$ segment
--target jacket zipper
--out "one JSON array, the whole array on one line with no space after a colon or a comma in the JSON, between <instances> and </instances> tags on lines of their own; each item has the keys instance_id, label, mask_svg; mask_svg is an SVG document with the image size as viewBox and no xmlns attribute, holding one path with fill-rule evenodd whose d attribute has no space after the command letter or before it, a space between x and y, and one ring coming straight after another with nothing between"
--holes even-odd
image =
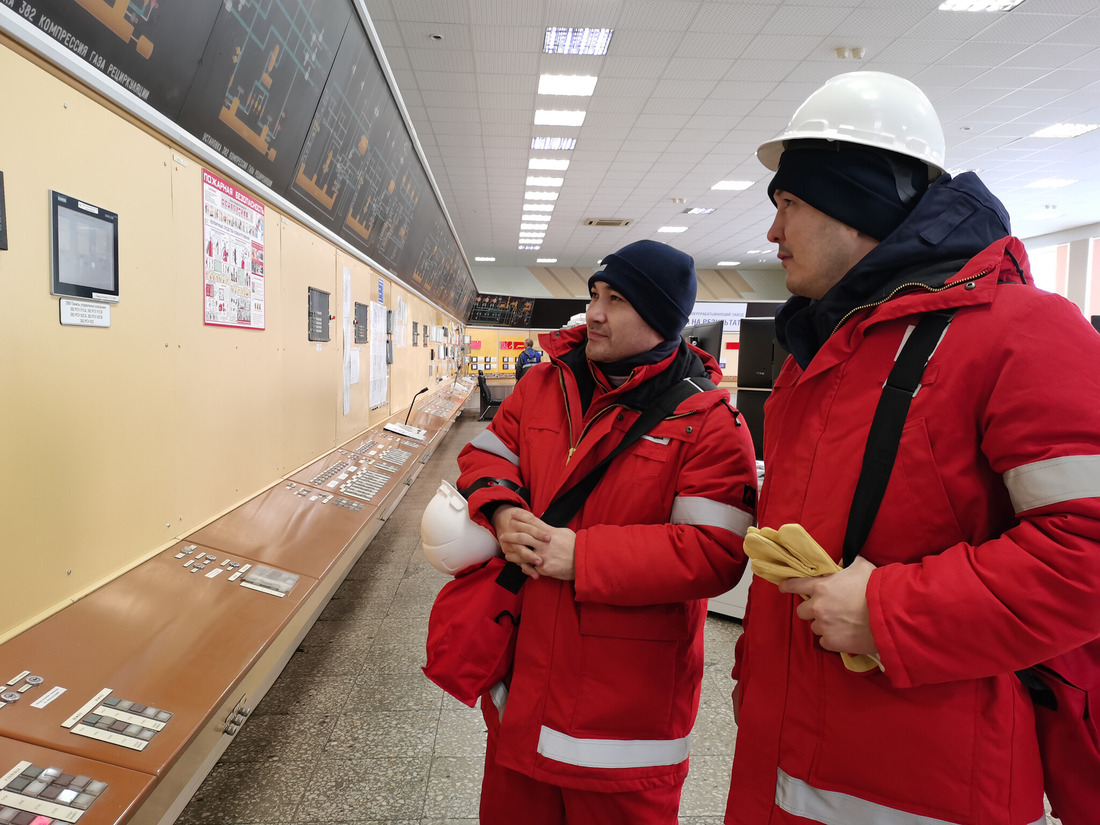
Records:
<instances>
[{"instance_id":1,"label":"jacket zipper","mask_svg":"<svg viewBox=\"0 0 1100 825\"><path fill-rule=\"evenodd\" d=\"M845 322L857 312L879 306L890 300L901 291L911 288L922 289L930 293L941 292L979 279L989 274L991 270L985 269L970 278L937 288L918 283L908 283L900 285L893 290L881 300L856 307L849 311L836 325L831 333L835 334Z\"/></svg>"},{"instance_id":2,"label":"jacket zipper","mask_svg":"<svg viewBox=\"0 0 1100 825\"><path fill-rule=\"evenodd\" d=\"M583 427L579 437L574 444L572 437L572 428L570 423L570 448L567 457L567 464L568 464L584 436L592 425L601 417L613 410L618 409L626 409L622 405L614 404L601 410Z\"/></svg>"},{"instance_id":3,"label":"jacket zipper","mask_svg":"<svg viewBox=\"0 0 1100 825\"><path fill-rule=\"evenodd\" d=\"M570 461L588 429L603 415L615 409L624 409L623 405L613 404L600 411L583 427L579 437L574 440L571 412L569 406L569 396L564 382L563 373L559 368L559 382L563 395L566 412L570 446L567 455L567 465Z\"/></svg>"}]
</instances>

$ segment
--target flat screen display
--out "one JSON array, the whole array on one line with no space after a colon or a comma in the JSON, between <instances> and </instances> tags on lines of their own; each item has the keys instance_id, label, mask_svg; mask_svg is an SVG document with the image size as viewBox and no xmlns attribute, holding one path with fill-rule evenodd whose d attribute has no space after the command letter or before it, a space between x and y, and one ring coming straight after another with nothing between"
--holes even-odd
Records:
<instances>
[{"instance_id":1,"label":"flat screen display","mask_svg":"<svg viewBox=\"0 0 1100 825\"><path fill-rule=\"evenodd\" d=\"M119 301L118 214L53 190L50 195L52 242L51 292L55 295L113 302Z\"/></svg>"},{"instance_id":2,"label":"flat screen display","mask_svg":"<svg viewBox=\"0 0 1100 825\"><path fill-rule=\"evenodd\" d=\"M721 362L722 335L725 324L721 321L710 322L710 323L688 326L682 330L680 337L712 355L716 361Z\"/></svg>"}]
</instances>

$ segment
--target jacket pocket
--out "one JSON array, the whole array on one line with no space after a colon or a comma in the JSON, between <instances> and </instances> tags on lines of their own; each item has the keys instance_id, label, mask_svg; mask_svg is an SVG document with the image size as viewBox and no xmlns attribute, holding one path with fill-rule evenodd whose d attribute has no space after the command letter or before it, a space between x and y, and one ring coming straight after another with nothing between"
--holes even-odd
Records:
<instances>
[{"instance_id":1,"label":"jacket pocket","mask_svg":"<svg viewBox=\"0 0 1100 825\"><path fill-rule=\"evenodd\" d=\"M986 743L982 739L1002 737L1008 732L985 725L981 737L983 706L989 705L979 699L980 682L957 682L897 690L890 687L884 674L855 675L847 671L837 661L824 663L822 694L813 703L820 718L810 784L825 790L836 790L949 822L971 822L973 790ZM1000 738L997 749L1007 749L1008 739ZM889 694L889 701L883 705L883 694Z\"/></svg>"},{"instance_id":2,"label":"jacket pocket","mask_svg":"<svg viewBox=\"0 0 1100 825\"><path fill-rule=\"evenodd\" d=\"M622 607L582 602L578 605L581 649L572 734L597 738L663 739L684 736L688 731L671 731L676 702L691 702L684 679L691 635L687 607L681 603L646 607Z\"/></svg>"}]
</instances>

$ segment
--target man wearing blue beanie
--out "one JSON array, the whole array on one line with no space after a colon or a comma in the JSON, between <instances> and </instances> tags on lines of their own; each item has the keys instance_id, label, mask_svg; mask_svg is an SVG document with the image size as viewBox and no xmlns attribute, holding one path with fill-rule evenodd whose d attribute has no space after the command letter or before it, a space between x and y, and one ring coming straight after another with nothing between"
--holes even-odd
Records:
<instances>
[{"instance_id":1,"label":"man wearing blue beanie","mask_svg":"<svg viewBox=\"0 0 1100 825\"><path fill-rule=\"evenodd\" d=\"M460 454L458 487L469 492L470 517L494 531L506 559L520 565L527 577L512 669L502 684L480 699L488 733L480 816L481 825L553 825L622 822L675 825L700 693L706 599L730 590L745 568L742 541L755 513L756 473L752 441L724 391L716 388L721 368L710 355L680 340L696 298L696 277L692 257L665 244L643 239L604 258L603 269L590 278L586 324L541 335L540 343L550 360L531 366L489 424ZM553 500L584 478L622 443L635 421L673 388L697 389L615 457L568 526L551 526L539 517Z\"/></svg>"}]
</instances>

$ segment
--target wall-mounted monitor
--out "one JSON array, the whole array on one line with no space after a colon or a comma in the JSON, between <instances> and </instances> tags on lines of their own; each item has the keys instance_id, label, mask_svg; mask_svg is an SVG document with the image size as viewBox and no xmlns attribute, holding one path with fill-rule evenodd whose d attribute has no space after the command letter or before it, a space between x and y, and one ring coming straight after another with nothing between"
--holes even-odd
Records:
<instances>
[{"instance_id":1,"label":"wall-mounted monitor","mask_svg":"<svg viewBox=\"0 0 1100 825\"><path fill-rule=\"evenodd\" d=\"M52 264L51 269L51 293L60 296L114 302L119 301L118 214L62 193L50 191L50 212Z\"/></svg>"},{"instance_id":2,"label":"wall-mounted monitor","mask_svg":"<svg viewBox=\"0 0 1100 825\"><path fill-rule=\"evenodd\" d=\"M778 357L780 366L786 354L775 340L775 323L773 317L746 317L741 320L740 328L738 354L737 383L739 387L758 388L770 388L778 371L775 361Z\"/></svg>"},{"instance_id":3,"label":"wall-mounted monitor","mask_svg":"<svg viewBox=\"0 0 1100 825\"><path fill-rule=\"evenodd\" d=\"M686 341L712 355L716 361L721 362L722 334L724 326L723 320L708 323L688 326L681 331L681 337Z\"/></svg>"}]
</instances>

